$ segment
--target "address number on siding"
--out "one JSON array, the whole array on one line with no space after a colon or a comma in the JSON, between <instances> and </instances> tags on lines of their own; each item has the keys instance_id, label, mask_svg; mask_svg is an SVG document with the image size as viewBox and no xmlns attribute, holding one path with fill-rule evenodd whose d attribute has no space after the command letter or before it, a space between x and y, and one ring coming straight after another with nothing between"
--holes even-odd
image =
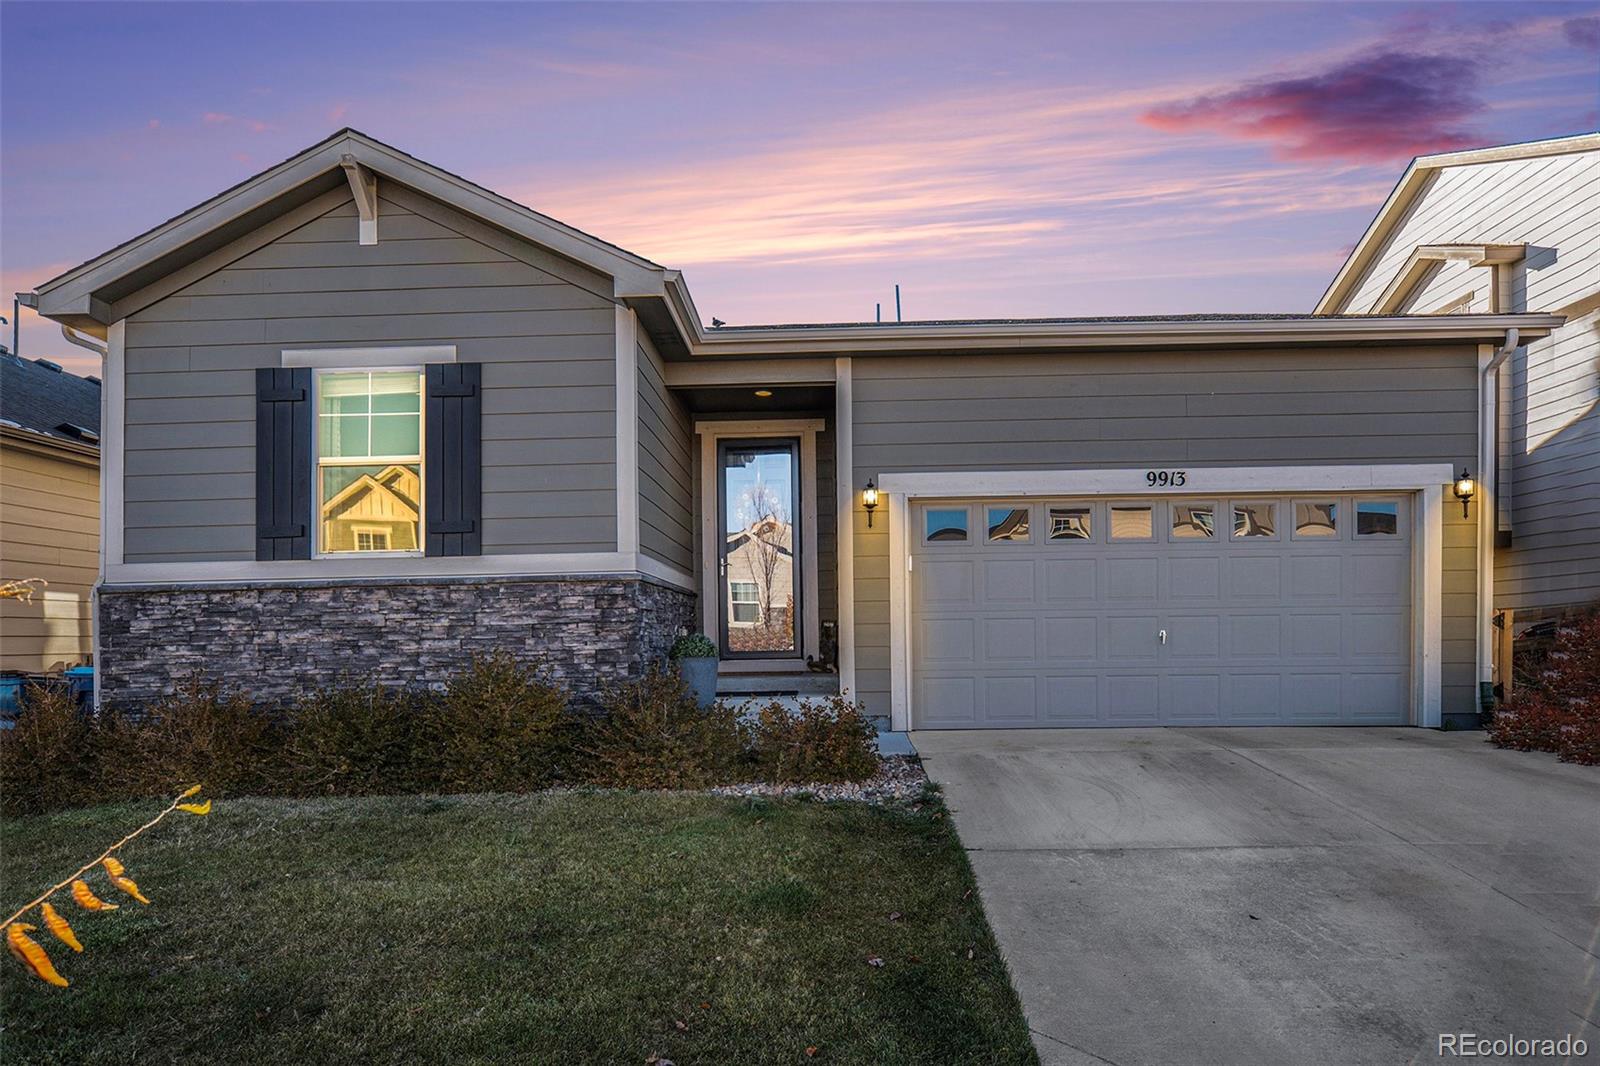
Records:
<instances>
[{"instance_id":1,"label":"address number on siding","mask_svg":"<svg viewBox=\"0 0 1600 1066\"><path fill-rule=\"evenodd\" d=\"M1180 487L1186 484L1187 472L1183 470L1148 470L1145 474L1146 483L1152 487Z\"/></svg>"}]
</instances>

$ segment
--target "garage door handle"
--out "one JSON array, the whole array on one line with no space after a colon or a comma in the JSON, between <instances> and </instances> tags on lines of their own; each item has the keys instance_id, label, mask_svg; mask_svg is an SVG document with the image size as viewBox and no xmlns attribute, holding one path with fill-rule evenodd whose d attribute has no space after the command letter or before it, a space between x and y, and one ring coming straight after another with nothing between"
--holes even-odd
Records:
<instances>
[{"instance_id":1,"label":"garage door handle","mask_svg":"<svg viewBox=\"0 0 1600 1066\"><path fill-rule=\"evenodd\" d=\"M1158 631L1159 642L1164 646L1167 642L1167 632L1164 628Z\"/></svg>"}]
</instances>

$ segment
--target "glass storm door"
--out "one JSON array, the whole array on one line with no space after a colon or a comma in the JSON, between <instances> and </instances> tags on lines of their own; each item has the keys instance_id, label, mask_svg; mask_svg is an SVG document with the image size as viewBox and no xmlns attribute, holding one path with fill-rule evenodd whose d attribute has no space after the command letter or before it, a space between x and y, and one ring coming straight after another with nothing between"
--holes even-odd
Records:
<instances>
[{"instance_id":1,"label":"glass storm door","mask_svg":"<svg viewBox=\"0 0 1600 1066\"><path fill-rule=\"evenodd\" d=\"M718 453L720 543L719 547L720 643L723 658L786 658L799 656L798 629L801 587L797 518L800 442L796 439L769 440L720 442Z\"/></svg>"}]
</instances>

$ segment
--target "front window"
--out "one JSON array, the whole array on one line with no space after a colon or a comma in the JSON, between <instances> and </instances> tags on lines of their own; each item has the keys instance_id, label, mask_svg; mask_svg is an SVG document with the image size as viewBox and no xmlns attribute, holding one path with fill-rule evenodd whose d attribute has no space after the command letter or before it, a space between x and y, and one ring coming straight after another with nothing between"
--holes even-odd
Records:
<instances>
[{"instance_id":1,"label":"front window","mask_svg":"<svg viewBox=\"0 0 1600 1066\"><path fill-rule=\"evenodd\" d=\"M318 552L324 554L420 550L422 495L422 375L415 371L378 370L374 371L320 371L317 376L317 436Z\"/></svg>"}]
</instances>

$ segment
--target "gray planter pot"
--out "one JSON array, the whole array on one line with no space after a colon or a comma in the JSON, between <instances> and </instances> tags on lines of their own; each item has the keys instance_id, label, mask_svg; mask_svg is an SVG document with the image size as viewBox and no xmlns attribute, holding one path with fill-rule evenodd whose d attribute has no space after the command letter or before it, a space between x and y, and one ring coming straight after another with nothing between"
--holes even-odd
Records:
<instances>
[{"instance_id":1,"label":"gray planter pot","mask_svg":"<svg viewBox=\"0 0 1600 1066\"><path fill-rule=\"evenodd\" d=\"M716 701L718 659L713 657L697 657L677 660L680 674L700 707L708 708Z\"/></svg>"}]
</instances>

